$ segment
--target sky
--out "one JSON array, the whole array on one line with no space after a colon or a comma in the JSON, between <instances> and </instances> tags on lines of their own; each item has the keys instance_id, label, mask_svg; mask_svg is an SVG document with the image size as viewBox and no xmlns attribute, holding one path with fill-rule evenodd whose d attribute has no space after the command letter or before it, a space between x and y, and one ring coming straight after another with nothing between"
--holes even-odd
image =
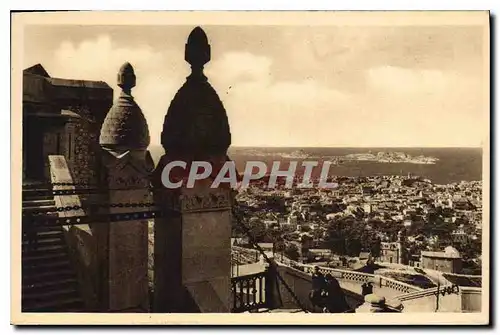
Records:
<instances>
[{"instance_id":1,"label":"sky","mask_svg":"<svg viewBox=\"0 0 500 335\"><path fill-rule=\"evenodd\" d=\"M212 59L205 67L205 73L222 100L228 115L233 146L319 147L480 147L484 137L484 83L483 27L475 26L318 26L239 26L203 26L211 44ZM121 65L128 60L135 69L137 84L132 93L147 119L153 145L159 144L163 121L170 102L189 74L190 68L184 60L184 46L192 26L44 26L27 26L24 33L24 68L40 63L52 77L106 81L113 89L116 98L120 91L116 84L116 75Z\"/></svg>"}]
</instances>

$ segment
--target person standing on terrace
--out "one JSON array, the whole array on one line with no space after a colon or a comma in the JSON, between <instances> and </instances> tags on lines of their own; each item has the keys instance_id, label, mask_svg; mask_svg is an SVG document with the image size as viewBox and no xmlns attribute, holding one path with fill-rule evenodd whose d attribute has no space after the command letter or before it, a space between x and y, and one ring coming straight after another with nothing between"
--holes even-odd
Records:
<instances>
[{"instance_id":1,"label":"person standing on terrace","mask_svg":"<svg viewBox=\"0 0 500 335\"><path fill-rule=\"evenodd\" d=\"M332 274L327 274L325 278L326 282L327 299L326 300L326 312L331 313L341 313L345 312L350 309L350 307L347 302L343 291L338 280L331 275Z\"/></svg>"},{"instance_id":2,"label":"person standing on terrace","mask_svg":"<svg viewBox=\"0 0 500 335\"><path fill-rule=\"evenodd\" d=\"M326 280L324 276L320 271L318 266L316 266L315 265L314 270L312 277L312 282L313 290L321 290L325 288Z\"/></svg>"},{"instance_id":3,"label":"person standing on terrace","mask_svg":"<svg viewBox=\"0 0 500 335\"><path fill-rule=\"evenodd\" d=\"M324 276L320 271L319 267L315 265L312 277L312 289L309 295L309 297L313 305L313 306L317 306L322 308L324 307L322 303L323 297L326 293L326 280Z\"/></svg>"}]
</instances>

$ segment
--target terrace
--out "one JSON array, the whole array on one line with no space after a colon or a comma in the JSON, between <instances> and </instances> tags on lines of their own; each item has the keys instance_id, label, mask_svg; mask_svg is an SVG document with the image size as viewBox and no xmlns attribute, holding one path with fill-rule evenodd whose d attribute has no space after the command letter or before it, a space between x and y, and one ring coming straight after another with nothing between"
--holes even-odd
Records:
<instances>
[{"instance_id":1,"label":"terrace","mask_svg":"<svg viewBox=\"0 0 500 335\"><path fill-rule=\"evenodd\" d=\"M347 312L353 312L364 303L364 298L361 293L361 284L368 282L373 283L373 293L378 296L385 297L387 307L395 311L408 312L443 312L447 311L462 312L480 311L481 289L462 286L452 285L437 286L424 276L420 275L394 275L392 278L384 274L384 276L324 267L320 267L320 271L324 274L330 274L338 280L345 295L350 308ZM275 286L270 284L270 268L263 262L246 266L247 272L242 276L232 278L233 292L233 312L254 312L269 311L275 309L292 311L300 308L308 312L321 312L309 301L309 294L312 286L311 277L313 266L284 259L280 262L272 260L276 265L276 271L283 280L274 280ZM410 283L413 278L417 282ZM248 271L254 271L251 275Z\"/></svg>"}]
</instances>

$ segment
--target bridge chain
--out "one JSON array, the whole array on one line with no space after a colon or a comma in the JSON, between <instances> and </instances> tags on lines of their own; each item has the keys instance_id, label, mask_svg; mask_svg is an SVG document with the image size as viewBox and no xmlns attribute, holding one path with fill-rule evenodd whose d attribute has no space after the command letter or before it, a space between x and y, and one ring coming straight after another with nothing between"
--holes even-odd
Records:
<instances>
[{"instance_id":1,"label":"bridge chain","mask_svg":"<svg viewBox=\"0 0 500 335\"><path fill-rule=\"evenodd\" d=\"M91 184L86 182L57 182L53 183L47 183L37 184L51 187L56 186L96 186L95 184Z\"/></svg>"},{"instance_id":2,"label":"bridge chain","mask_svg":"<svg viewBox=\"0 0 500 335\"><path fill-rule=\"evenodd\" d=\"M259 252L270 266L275 266L275 263L272 262L265 253L263 249L258 245L253 236L250 230L243 222L240 218L236 212L234 205L232 211L237 223L247 236L252 244ZM290 287L279 273L278 271L275 271L277 277L291 295L294 300L299 308L304 312L309 313L309 312L304 306L296 295Z\"/></svg>"},{"instance_id":3,"label":"bridge chain","mask_svg":"<svg viewBox=\"0 0 500 335\"><path fill-rule=\"evenodd\" d=\"M38 230L39 228L48 227L63 226L67 225L92 224L106 223L113 222L151 219L177 215L179 212L173 211L152 210L152 211L127 212L119 213L112 213L77 216L62 217L40 216L24 216L22 222L23 226L23 230L27 231L32 230Z\"/></svg>"},{"instance_id":4,"label":"bridge chain","mask_svg":"<svg viewBox=\"0 0 500 335\"><path fill-rule=\"evenodd\" d=\"M144 207L156 207L156 203L149 203L123 203L101 204L93 204L85 206L77 206L79 205L60 207L52 208L38 209L30 211L28 215L35 216L39 216L43 215L47 213L59 212L67 212L79 210L95 210L99 208L121 208Z\"/></svg>"},{"instance_id":5,"label":"bridge chain","mask_svg":"<svg viewBox=\"0 0 500 335\"><path fill-rule=\"evenodd\" d=\"M129 188L118 188L116 189L104 188L85 188L63 189L24 189L22 192L23 199L32 196L61 196L76 195L99 194L106 194L112 191L118 191L141 190L147 190L152 192L155 189L151 187Z\"/></svg>"},{"instance_id":6,"label":"bridge chain","mask_svg":"<svg viewBox=\"0 0 500 335\"><path fill-rule=\"evenodd\" d=\"M435 294L436 296L440 294L443 296L450 295L456 293L458 294L460 291L459 286L455 284L450 286L449 286L442 289L438 289Z\"/></svg>"},{"instance_id":7,"label":"bridge chain","mask_svg":"<svg viewBox=\"0 0 500 335\"><path fill-rule=\"evenodd\" d=\"M23 191L40 190L52 190L54 186L55 187L65 186L70 187L84 186L90 189L98 189L103 187L103 185L106 186L104 182L104 184L100 184L81 182L55 182L53 183L45 183L31 184L27 184L22 186Z\"/></svg>"},{"instance_id":8,"label":"bridge chain","mask_svg":"<svg viewBox=\"0 0 500 335\"><path fill-rule=\"evenodd\" d=\"M42 215L48 212L52 212L55 210L43 210L33 211L31 215L23 215L23 227L25 222L28 227L24 230L36 229L35 225L42 226L46 226L75 225L89 223L125 221L143 219L151 219L165 216L166 212L158 210L138 212L119 213L77 216L65 217L67 218ZM28 187L22 192L36 195L61 196L65 195L88 194L102 193L109 192L109 189L97 188L71 189L62 190L46 189L31 189ZM260 246L256 242L249 228L240 219L233 206L232 212L235 217L238 224L243 230L250 240L252 244L259 252L270 266L276 266L268 257ZM293 291L280 274L276 270L276 276L291 295L300 309L309 314L309 312L303 305L300 300ZM107 204L97 205L97 207L110 207L114 208L135 207L151 207L156 205L153 203L120 203L116 204ZM50 183L38 184L37 186L43 185L48 187L61 186L89 186L89 183ZM86 209L84 207L75 205L76 206L57 207L55 211L60 212L73 211L82 209Z\"/></svg>"}]
</instances>

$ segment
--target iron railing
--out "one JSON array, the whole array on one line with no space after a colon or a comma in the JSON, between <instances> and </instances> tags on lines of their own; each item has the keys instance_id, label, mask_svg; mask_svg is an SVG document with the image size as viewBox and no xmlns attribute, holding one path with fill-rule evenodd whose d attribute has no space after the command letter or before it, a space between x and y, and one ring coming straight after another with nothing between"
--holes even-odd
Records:
<instances>
[{"instance_id":1,"label":"iron railing","mask_svg":"<svg viewBox=\"0 0 500 335\"><path fill-rule=\"evenodd\" d=\"M266 290L266 286L268 286L269 278L269 271L265 271L257 273L231 278L232 290L232 295L233 303L231 312L238 313L257 310L263 308L268 308L271 306L270 301L272 296L268 290Z\"/></svg>"}]
</instances>

